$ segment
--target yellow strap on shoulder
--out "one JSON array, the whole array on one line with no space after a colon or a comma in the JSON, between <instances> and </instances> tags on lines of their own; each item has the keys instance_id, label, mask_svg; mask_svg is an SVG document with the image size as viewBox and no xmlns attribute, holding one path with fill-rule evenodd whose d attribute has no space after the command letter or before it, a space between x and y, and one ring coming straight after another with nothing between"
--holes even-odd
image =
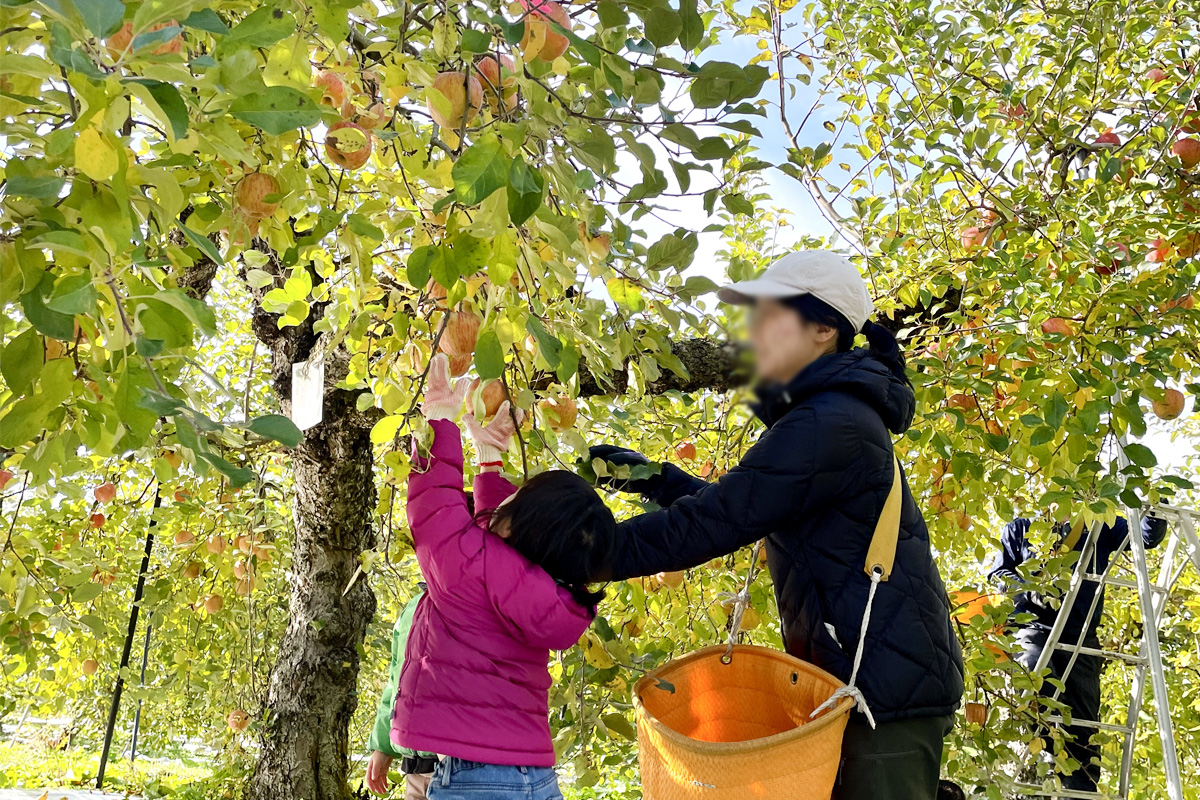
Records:
<instances>
[{"instance_id":1,"label":"yellow strap on shoulder","mask_svg":"<svg viewBox=\"0 0 1200 800\"><path fill-rule=\"evenodd\" d=\"M1072 551L1078 543L1081 537L1085 527L1082 519L1079 519L1072 527L1068 534L1062 541L1057 549L1060 552L1066 553Z\"/></svg>"},{"instance_id":2,"label":"yellow strap on shoulder","mask_svg":"<svg viewBox=\"0 0 1200 800\"><path fill-rule=\"evenodd\" d=\"M893 459L893 482L874 532L865 564L865 572L872 577L878 572L881 580L886 581L890 577L894 564L900 529L902 498L902 474L898 459L894 454Z\"/></svg>"}]
</instances>

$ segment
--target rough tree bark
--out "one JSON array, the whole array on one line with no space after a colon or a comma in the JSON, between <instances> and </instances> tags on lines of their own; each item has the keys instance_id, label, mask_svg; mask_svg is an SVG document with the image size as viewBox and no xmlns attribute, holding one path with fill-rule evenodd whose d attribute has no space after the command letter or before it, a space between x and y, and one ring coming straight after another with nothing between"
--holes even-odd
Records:
<instances>
[{"instance_id":1,"label":"rough tree bark","mask_svg":"<svg viewBox=\"0 0 1200 800\"><path fill-rule=\"evenodd\" d=\"M295 526L290 577L289 625L279 644L279 655L270 675L261 755L249 787L250 800L345 800L352 796L348 783L348 743L350 722L358 704L359 649L376 606L374 594L358 573L360 555L376 545L372 522L376 498L370 424L355 408L356 394L333 388L346 373L348 363L343 350L327 353L323 422L308 430L292 455ZM323 309L315 307L305 325L280 331L275 318L256 305L253 324L256 335L272 351L272 385L284 412L290 414L291 364L307 359L318 340L311 327Z\"/></svg>"}]
</instances>

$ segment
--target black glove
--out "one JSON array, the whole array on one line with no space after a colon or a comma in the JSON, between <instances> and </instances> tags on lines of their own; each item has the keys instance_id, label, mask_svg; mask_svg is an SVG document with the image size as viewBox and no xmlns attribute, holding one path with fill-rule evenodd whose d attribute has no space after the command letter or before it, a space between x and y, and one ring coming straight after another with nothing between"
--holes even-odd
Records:
<instances>
[{"instance_id":1,"label":"black glove","mask_svg":"<svg viewBox=\"0 0 1200 800\"><path fill-rule=\"evenodd\" d=\"M652 465L648 458L634 450L611 445L597 445L589 448L588 462L586 466L590 468L592 460L601 459L617 467L626 466L631 468L630 479L621 479L610 476L592 476L597 485L621 491L652 495L659 487L662 481L662 475L657 465Z\"/></svg>"}]
</instances>

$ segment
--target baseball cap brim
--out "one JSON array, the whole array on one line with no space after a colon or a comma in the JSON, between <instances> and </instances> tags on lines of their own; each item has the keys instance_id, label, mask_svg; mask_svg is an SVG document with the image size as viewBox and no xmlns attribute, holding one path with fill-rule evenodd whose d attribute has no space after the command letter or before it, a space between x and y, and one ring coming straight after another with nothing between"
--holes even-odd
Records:
<instances>
[{"instance_id":1,"label":"baseball cap brim","mask_svg":"<svg viewBox=\"0 0 1200 800\"><path fill-rule=\"evenodd\" d=\"M776 299L795 296L804 292L795 288L770 279L755 279L732 284L719 288L717 294L718 298L721 302L734 305L744 305L753 304L758 298L769 298Z\"/></svg>"}]
</instances>

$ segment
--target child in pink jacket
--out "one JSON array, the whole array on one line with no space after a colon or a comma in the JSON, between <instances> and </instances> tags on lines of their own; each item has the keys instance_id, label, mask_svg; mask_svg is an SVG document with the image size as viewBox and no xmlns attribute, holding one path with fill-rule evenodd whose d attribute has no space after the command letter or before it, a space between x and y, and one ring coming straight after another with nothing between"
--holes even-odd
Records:
<instances>
[{"instance_id":1,"label":"child in pink jacket","mask_svg":"<svg viewBox=\"0 0 1200 800\"><path fill-rule=\"evenodd\" d=\"M548 716L549 650L571 648L589 626L601 594L589 592L586 585L607 569L615 541L615 519L590 484L572 473L558 470L536 476L518 490L497 471L516 425L506 402L485 429L469 415L464 420L475 443L480 469L474 483L475 514L469 511L464 485L462 433L454 422L469 386L464 378L452 387L445 355L435 356L422 409L434 433L428 457L416 457L408 486L407 513L419 563L428 586L428 596L415 613L402 669L391 736L396 745L441 755L428 791L429 800L465 800L471 798L550 800L560 799Z\"/></svg>"}]
</instances>

